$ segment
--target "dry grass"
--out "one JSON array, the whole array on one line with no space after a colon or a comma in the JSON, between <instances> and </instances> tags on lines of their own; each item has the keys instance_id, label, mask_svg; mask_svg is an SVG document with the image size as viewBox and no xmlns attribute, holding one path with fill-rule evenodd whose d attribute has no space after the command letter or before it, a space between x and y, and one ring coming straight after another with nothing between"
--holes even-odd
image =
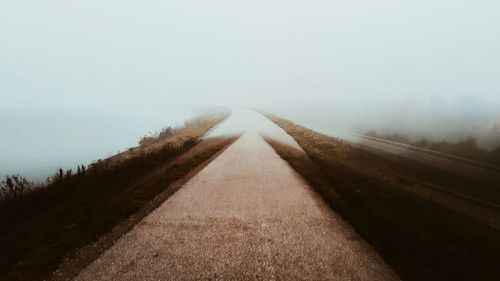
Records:
<instances>
[{"instance_id":1,"label":"dry grass","mask_svg":"<svg viewBox=\"0 0 500 281\"><path fill-rule=\"evenodd\" d=\"M175 138L175 146L165 150L163 145L142 152L135 156L117 157L102 161L88 169L84 174L67 177L48 186L30 193L18 199L9 201L0 205L0 253L0 280L42 280L61 263L65 257L85 246L96 241L118 224L128 219L162 192L173 193L176 187L173 183L186 176L195 168L209 159L234 140L229 138L223 138L200 141L199 138L222 119L218 118L207 122L200 122L190 125L198 128L191 128Z\"/></svg>"},{"instance_id":2,"label":"dry grass","mask_svg":"<svg viewBox=\"0 0 500 281\"><path fill-rule=\"evenodd\" d=\"M149 153L160 150L166 147L175 149L189 142L195 141L199 139L212 128L227 118L232 113L228 110L221 110L220 112L208 114L196 117L185 122L185 126L174 128L172 134L169 134L164 137L159 136L157 137L149 137L151 138L146 145L132 147L128 150L117 154L110 157L104 161L111 165L137 157L138 157L143 153Z\"/></svg>"},{"instance_id":3,"label":"dry grass","mask_svg":"<svg viewBox=\"0 0 500 281\"><path fill-rule=\"evenodd\" d=\"M294 138L307 153L308 157L299 157L291 148L275 142L270 142L277 152L311 183L329 204L346 218L366 240L371 243L404 280L498 280L500 274L498 253L500 249L500 231L484 222L494 222L499 216L499 211L457 197L429 186L429 184L443 185L456 183L454 179L438 170L396 157L386 157L358 149L336 139L315 132L275 116L268 116Z\"/></svg>"}]
</instances>

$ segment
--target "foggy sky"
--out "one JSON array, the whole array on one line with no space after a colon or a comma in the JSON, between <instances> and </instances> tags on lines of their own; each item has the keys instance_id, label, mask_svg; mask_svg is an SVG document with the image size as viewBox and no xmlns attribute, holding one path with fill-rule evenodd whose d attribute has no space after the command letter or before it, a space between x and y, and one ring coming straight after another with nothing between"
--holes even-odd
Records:
<instances>
[{"instance_id":1,"label":"foggy sky","mask_svg":"<svg viewBox=\"0 0 500 281\"><path fill-rule=\"evenodd\" d=\"M423 1L272 1L189 1L113 1L18 0L0 2L0 126L2 131L0 172L16 159L34 162L52 155L54 159L86 159L125 148L135 142L140 135L155 128L178 123L192 115L192 109L207 105L232 105L256 107L278 113L313 127L341 127L356 130L390 128L416 134L435 134L439 137L459 137L468 133L485 134L500 116L500 3L496 1L427 0ZM53 147L47 152L40 151L40 147ZM68 148L58 154L58 145ZM92 142L95 133L100 140Z\"/></svg>"}]
</instances>

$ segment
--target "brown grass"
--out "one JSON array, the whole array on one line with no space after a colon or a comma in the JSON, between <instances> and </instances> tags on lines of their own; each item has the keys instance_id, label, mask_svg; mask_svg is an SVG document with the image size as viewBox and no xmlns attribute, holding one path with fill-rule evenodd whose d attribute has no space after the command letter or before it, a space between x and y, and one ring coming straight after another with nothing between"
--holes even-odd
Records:
<instances>
[{"instance_id":1,"label":"brown grass","mask_svg":"<svg viewBox=\"0 0 500 281\"><path fill-rule=\"evenodd\" d=\"M156 137L149 137L147 143L140 146L132 147L126 151L117 154L110 157L104 161L109 165L119 164L120 162L140 156L143 153L149 153L160 150L165 147L175 149L180 147L189 142L196 141L217 124L221 123L224 120L231 114L229 110L222 110L220 112L202 115L186 121L184 126L173 129L171 134L166 134L163 137L160 131Z\"/></svg>"},{"instance_id":2,"label":"brown grass","mask_svg":"<svg viewBox=\"0 0 500 281\"><path fill-rule=\"evenodd\" d=\"M452 178L438 170L396 157L386 157L358 149L336 139L322 135L275 116L268 116L294 138L307 153L307 157L298 157L296 152L290 153L292 149L282 144L270 141L270 143L285 160L308 180L331 206L346 218L367 241L371 243L404 280L499 280L500 272L500 231L484 222L494 221L499 217L498 210L476 204L427 186L429 184L455 184ZM492 216L486 218L480 216Z\"/></svg>"},{"instance_id":3,"label":"brown grass","mask_svg":"<svg viewBox=\"0 0 500 281\"><path fill-rule=\"evenodd\" d=\"M223 138L200 141L200 137L217 123L221 119L213 119L213 121L191 124L199 128L192 128L176 138L177 143L166 150L164 145L141 152L134 156L116 157L102 161L88 169L84 174L67 177L48 186L30 193L18 199L0 204L0 280L42 280L62 262L65 257L72 256L79 249L97 240L121 222L125 221L150 202L160 193L172 194L177 187L173 183L188 175L191 171L231 143L235 139Z\"/></svg>"},{"instance_id":4,"label":"brown grass","mask_svg":"<svg viewBox=\"0 0 500 281\"><path fill-rule=\"evenodd\" d=\"M123 193L114 198L112 204L123 201L126 205L130 196L135 197L134 193L139 193L141 197L147 198L141 203L141 207L125 220L122 220L104 235L103 235L96 241L88 244L74 252L66 256L64 261L52 275L49 280L54 281L73 279L79 272L96 259L118 239L152 211L159 206L185 184L189 179L195 175L228 147L237 137L230 138L212 138L204 141L194 147L182 155L138 179L130 193ZM152 199L153 193L157 194Z\"/></svg>"}]
</instances>

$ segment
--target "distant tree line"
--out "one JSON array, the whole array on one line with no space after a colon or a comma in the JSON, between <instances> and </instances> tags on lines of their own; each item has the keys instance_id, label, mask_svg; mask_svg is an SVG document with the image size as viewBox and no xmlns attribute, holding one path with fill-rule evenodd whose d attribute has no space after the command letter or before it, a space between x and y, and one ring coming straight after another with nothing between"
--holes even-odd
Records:
<instances>
[{"instance_id":1,"label":"distant tree line","mask_svg":"<svg viewBox=\"0 0 500 281\"><path fill-rule=\"evenodd\" d=\"M364 135L398 142L415 146L447 154L454 155L474 160L490 163L496 165L500 165L500 144L491 150L487 150L478 146L476 138L469 136L455 142L445 141L436 141L430 140L424 137L416 141L411 140L409 137L399 133L391 134L380 134L375 131L370 131Z\"/></svg>"}]
</instances>

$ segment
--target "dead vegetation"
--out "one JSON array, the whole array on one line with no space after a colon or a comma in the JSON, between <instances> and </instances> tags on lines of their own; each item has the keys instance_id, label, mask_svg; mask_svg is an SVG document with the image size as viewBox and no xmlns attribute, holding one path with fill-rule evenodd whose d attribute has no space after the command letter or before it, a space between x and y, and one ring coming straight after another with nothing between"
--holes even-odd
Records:
<instances>
[{"instance_id":1,"label":"dead vegetation","mask_svg":"<svg viewBox=\"0 0 500 281\"><path fill-rule=\"evenodd\" d=\"M107 166L111 166L124 160L140 156L141 154L148 153L159 150L167 150L176 149L184 144L197 142L196 141L213 127L221 122L231 114L230 110L226 109L218 110L220 111L204 114L186 121L183 126L175 128L171 127L166 127L155 133L151 133L147 136L143 136L139 142L139 146L130 148L126 151L117 154L105 160Z\"/></svg>"},{"instance_id":2,"label":"dead vegetation","mask_svg":"<svg viewBox=\"0 0 500 281\"><path fill-rule=\"evenodd\" d=\"M280 126L296 140L307 153L307 157L300 156L289 147L276 142L270 141L275 150L309 181L328 203L348 220L365 239L370 242L404 280L498 280L499 272L500 230L487 222L498 222L499 210L477 204L429 187L427 184L440 185L459 184L461 180L436 169L401 158L386 157L359 149L341 141L315 132L273 115L267 116ZM461 184L474 184L469 181Z\"/></svg>"},{"instance_id":3,"label":"dead vegetation","mask_svg":"<svg viewBox=\"0 0 500 281\"><path fill-rule=\"evenodd\" d=\"M190 123L184 129L178 129L174 135L156 140L153 144L103 160L99 160L75 174L59 171L46 186L0 204L0 276L0 280L43 280L67 256L84 246L95 241L119 223L127 219L160 193L171 187L172 183L185 176L196 167L214 155L234 140L229 138L212 139L202 142L200 138L228 114L224 114L204 119L198 119Z\"/></svg>"},{"instance_id":4,"label":"dead vegetation","mask_svg":"<svg viewBox=\"0 0 500 281\"><path fill-rule=\"evenodd\" d=\"M14 200L22 196L29 190L31 190L35 183L30 182L25 178L19 175L7 175L4 181L0 182L0 201L9 200Z\"/></svg>"}]
</instances>

